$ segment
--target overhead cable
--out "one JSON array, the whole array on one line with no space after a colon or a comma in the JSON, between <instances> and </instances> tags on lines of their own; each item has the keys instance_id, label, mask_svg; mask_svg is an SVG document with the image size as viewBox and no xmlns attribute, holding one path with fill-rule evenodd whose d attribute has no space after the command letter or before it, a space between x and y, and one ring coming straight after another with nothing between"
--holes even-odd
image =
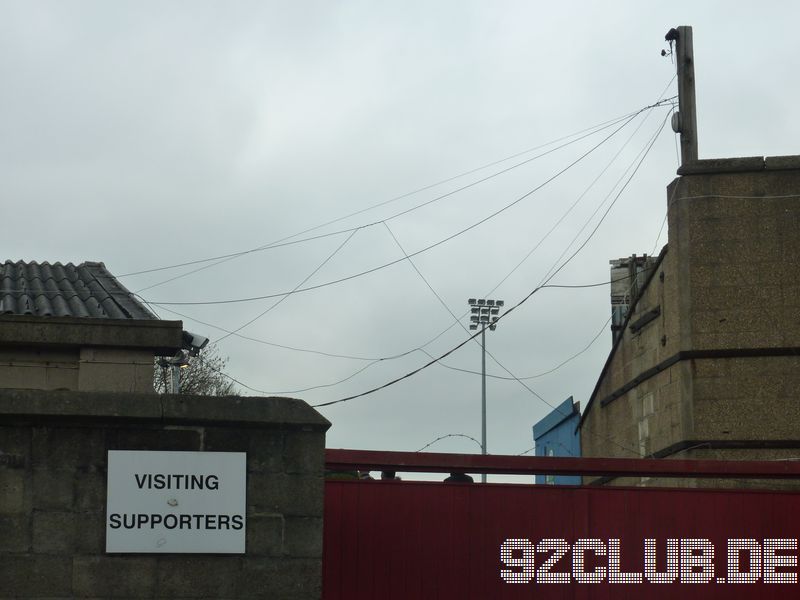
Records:
<instances>
[{"instance_id":1,"label":"overhead cable","mask_svg":"<svg viewBox=\"0 0 800 600\"><path fill-rule=\"evenodd\" d=\"M485 217L447 237L412 253L408 256L414 257L439 246L479 226L523 201L547 185L583 160L606 142L628 124L631 119L629 119L602 140L558 172L521 196ZM332 281L287 292L283 292L243 298L205 301L160 301L150 300L151 303L160 306L213 305L249 302L278 297L290 294L310 291L340 283L378 271L407 260L403 257L364 271Z\"/></svg>"},{"instance_id":2,"label":"overhead cable","mask_svg":"<svg viewBox=\"0 0 800 600\"><path fill-rule=\"evenodd\" d=\"M334 405L369 395L394 385L417 374L450 355L482 333L483 329L481 329L449 350L419 367L399 377L361 393L336 400L311 405L316 408ZM586 245L596 232L617 200L633 178L655 142L666 123L665 118L646 151L626 182L589 236L565 262L550 275L546 283L561 271L565 266L571 262ZM505 318L535 294L542 289L539 285L516 304L498 317L496 323ZM520 382L525 387L544 402L549 404L525 384Z\"/></svg>"},{"instance_id":3,"label":"overhead cable","mask_svg":"<svg viewBox=\"0 0 800 600\"><path fill-rule=\"evenodd\" d=\"M215 261L223 259L234 258L247 254L273 248L278 247L288 240L311 232L408 197L439 186L524 155L559 142L578 136L587 132L595 133L648 109L663 105L664 101L655 104L603 122L598 124L516 153L433 183L421 187L375 204L306 229L272 242L247 250L179 263L121 274L116 278L129 277ZM305 241L326 237L334 233L300 240Z\"/></svg>"}]
</instances>

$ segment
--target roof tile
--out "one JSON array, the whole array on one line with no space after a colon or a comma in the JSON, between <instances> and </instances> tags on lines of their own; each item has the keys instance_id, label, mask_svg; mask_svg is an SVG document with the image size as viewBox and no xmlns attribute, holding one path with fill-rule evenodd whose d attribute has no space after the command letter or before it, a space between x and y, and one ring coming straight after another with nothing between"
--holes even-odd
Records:
<instances>
[{"instance_id":1,"label":"roof tile","mask_svg":"<svg viewBox=\"0 0 800 600\"><path fill-rule=\"evenodd\" d=\"M0 314L69 317L88 317L97 318L150 320L158 318L149 310L99 262L84 262L79 265L42 262L43 263L6 260L0 267Z\"/></svg>"}]
</instances>

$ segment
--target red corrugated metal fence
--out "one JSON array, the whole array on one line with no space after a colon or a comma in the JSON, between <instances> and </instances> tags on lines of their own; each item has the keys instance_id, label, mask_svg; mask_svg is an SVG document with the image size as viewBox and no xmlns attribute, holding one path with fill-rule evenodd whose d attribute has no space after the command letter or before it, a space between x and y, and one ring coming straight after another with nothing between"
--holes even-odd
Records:
<instances>
[{"instance_id":1,"label":"red corrugated metal fence","mask_svg":"<svg viewBox=\"0 0 800 600\"><path fill-rule=\"evenodd\" d=\"M800 536L800 492L547 486L496 484L453 484L430 482L334 481L326 481L323 586L325 600L599 598L800 598L797 540ZM391 453L350 455L343 463L343 454L329 451L328 464L337 467L360 464L369 469L392 465ZM438 468L410 464L405 455L396 457L396 470L450 470L475 457L442 458ZM785 469L769 463L738 463L765 477L772 469ZM704 461L709 476L725 465ZM796 476L799 470L794 464L787 475ZM503 457L476 457L485 461Z\"/></svg>"}]
</instances>

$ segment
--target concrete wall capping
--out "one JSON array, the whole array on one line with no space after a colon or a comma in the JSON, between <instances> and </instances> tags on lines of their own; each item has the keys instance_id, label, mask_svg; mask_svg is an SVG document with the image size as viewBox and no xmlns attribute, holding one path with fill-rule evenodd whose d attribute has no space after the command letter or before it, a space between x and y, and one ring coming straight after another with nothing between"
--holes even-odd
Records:
<instances>
[{"instance_id":1,"label":"concrete wall capping","mask_svg":"<svg viewBox=\"0 0 800 600\"><path fill-rule=\"evenodd\" d=\"M785 170L800 169L800 155L787 155L783 156L765 157L765 166L766 170Z\"/></svg>"},{"instance_id":2,"label":"concrete wall capping","mask_svg":"<svg viewBox=\"0 0 800 600\"><path fill-rule=\"evenodd\" d=\"M50 349L62 347L103 346L111 347L152 349L160 354L171 355L182 347L182 321L84 318L72 317L46 317L15 315L0 315L0 345L22 345L32 347L42 346Z\"/></svg>"},{"instance_id":3,"label":"concrete wall capping","mask_svg":"<svg viewBox=\"0 0 800 600\"><path fill-rule=\"evenodd\" d=\"M722 173L733 173L770 170L789 170L800 169L800 155L784 155L786 156L762 157L747 157L712 159L702 159L682 165L677 171L678 175L692 175Z\"/></svg>"},{"instance_id":4,"label":"concrete wall capping","mask_svg":"<svg viewBox=\"0 0 800 600\"><path fill-rule=\"evenodd\" d=\"M274 427L278 426L301 427L306 430L325 431L330 427L330 422L301 400L275 397L224 397L168 395L114 392L83 392L0 389L0 418L23 420L98 420L145 422L149 421L167 424L201 424L210 423L251 427Z\"/></svg>"}]
</instances>

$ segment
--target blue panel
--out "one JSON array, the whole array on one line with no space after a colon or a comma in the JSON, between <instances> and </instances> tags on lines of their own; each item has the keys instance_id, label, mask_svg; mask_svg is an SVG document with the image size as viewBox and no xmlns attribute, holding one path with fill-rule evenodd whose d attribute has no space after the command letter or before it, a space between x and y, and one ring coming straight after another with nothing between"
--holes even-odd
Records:
<instances>
[{"instance_id":1,"label":"blue panel","mask_svg":"<svg viewBox=\"0 0 800 600\"><path fill-rule=\"evenodd\" d=\"M570 397L550 413L533 426L533 434L536 447L535 456L577 457L581 455L580 448L580 439L576 430L580 417L579 405ZM580 485L582 479L578 476L566 476L560 475L552 476L536 475L536 484L576 485Z\"/></svg>"}]
</instances>

